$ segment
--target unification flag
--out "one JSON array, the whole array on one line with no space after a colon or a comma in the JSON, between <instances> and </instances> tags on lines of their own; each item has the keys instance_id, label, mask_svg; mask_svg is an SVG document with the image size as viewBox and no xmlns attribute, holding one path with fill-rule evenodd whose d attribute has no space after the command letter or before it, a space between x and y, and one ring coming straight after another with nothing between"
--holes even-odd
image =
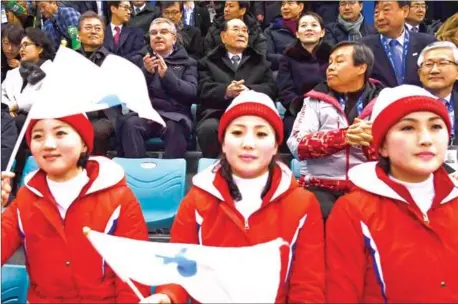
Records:
<instances>
[{"instance_id":1,"label":"unification flag","mask_svg":"<svg viewBox=\"0 0 458 304\"><path fill-rule=\"evenodd\" d=\"M195 299L202 303L274 303L280 281L281 262L280 247L288 244L280 238L269 242L249 247L212 247L190 244L162 243L134 240L110 235L98 232L85 227L84 231L91 243L117 275L125 282L132 280L145 285L154 286L173 283L180 285Z\"/></svg>"}]
</instances>

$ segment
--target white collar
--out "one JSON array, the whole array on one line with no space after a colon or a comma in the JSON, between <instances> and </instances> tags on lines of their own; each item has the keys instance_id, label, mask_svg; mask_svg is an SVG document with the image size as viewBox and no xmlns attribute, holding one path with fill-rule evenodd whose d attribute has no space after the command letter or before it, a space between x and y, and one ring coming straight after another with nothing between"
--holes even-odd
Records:
<instances>
[{"instance_id":1,"label":"white collar","mask_svg":"<svg viewBox=\"0 0 458 304\"><path fill-rule=\"evenodd\" d=\"M406 32L405 28L404 28L400 36L397 38L396 39L400 44L402 48L404 46L405 36L405 32ZM393 39L394 38L390 38L385 36L387 40L388 45Z\"/></svg>"},{"instance_id":2,"label":"white collar","mask_svg":"<svg viewBox=\"0 0 458 304\"><path fill-rule=\"evenodd\" d=\"M188 11L193 11L195 7L195 6L194 2L191 2L191 3L187 5L185 3L184 6L185 10Z\"/></svg>"},{"instance_id":3,"label":"white collar","mask_svg":"<svg viewBox=\"0 0 458 304\"><path fill-rule=\"evenodd\" d=\"M443 99L447 100L446 101L450 102L451 100L452 93L451 93Z\"/></svg>"},{"instance_id":4,"label":"white collar","mask_svg":"<svg viewBox=\"0 0 458 304\"><path fill-rule=\"evenodd\" d=\"M415 26L408 24L410 23L405 23L405 24L409 31L412 31L413 28L417 28L418 33L419 31L419 25Z\"/></svg>"},{"instance_id":5,"label":"white collar","mask_svg":"<svg viewBox=\"0 0 458 304\"><path fill-rule=\"evenodd\" d=\"M241 61L242 57L242 53L236 54L229 52L227 52L229 59L232 59L232 57L238 55L240 57L240 61L239 62Z\"/></svg>"},{"instance_id":6,"label":"white collar","mask_svg":"<svg viewBox=\"0 0 458 304\"><path fill-rule=\"evenodd\" d=\"M120 25L115 25L111 23L110 22L111 29L114 36L116 34L115 27L119 27L120 29L121 32L122 30L123 25L122 24Z\"/></svg>"},{"instance_id":7,"label":"white collar","mask_svg":"<svg viewBox=\"0 0 458 304\"><path fill-rule=\"evenodd\" d=\"M140 12L143 11L146 6L146 1L140 8L139 6ZM135 13L138 9L138 7L135 7L134 10Z\"/></svg>"}]
</instances>

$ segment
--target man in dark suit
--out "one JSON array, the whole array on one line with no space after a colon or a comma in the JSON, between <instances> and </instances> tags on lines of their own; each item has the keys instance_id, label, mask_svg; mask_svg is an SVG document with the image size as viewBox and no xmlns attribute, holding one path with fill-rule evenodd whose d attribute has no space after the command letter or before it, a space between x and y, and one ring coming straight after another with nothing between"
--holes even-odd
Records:
<instances>
[{"instance_id":1,"label":"man in dark suit","mask_svg":"<svg viewBox=\"0 0 458 304\"><path fill-rule=\"evenodd\" d=\"M132 1L133 9L133 15L130 20L128 24L129 26L138 28L142 29L143 33L146 35L153 20L160 16L160 10L158 7L144 1Z\"/></svg>"},{"instance_id":2,"label":"man in dark suit","mask_svg":"<svg viewBox=\"0 0 458 304\"><path fill-rule=\"evenodd\" d=\"M131 13L131 6L129 1L110 1L107 2L111 15L111 22L107 26L103 46L112 53L127 59L131 60L133 56L141 50L145 44L144 35L142 29L130 27L127 24L130 19Z\"/></svg>"},{"instance_id":3,"label":"man in dark suit","mask_svg":"<svg viewBox=\"0 0 458 304\"><path fill-rule=\"evenodd\" d=\"M424 0L420 1L410 1L410 9L409 14L406 19L406 26L409 31L424 33L430 34L434 35L442 24L440 20L433 20L429 23L425 18L426 12L428 7Z\"/></svg>"},{"instance_id":4,"label":"man in dark suit","mask_svg":"<svg viewBox=\"0 0 458 304\"><path fill-rule=\"evenodd\" d=\"M221 35L221 43L199 62L199 93L200 103L197 113L198 124L197 129L198 142L204 157L209 158L215 158L221 153L221 147L217 139L217 132L220 118L233 99L246 89L268 94L274 101L276 97L276 88L270 68L270 64L266 59L265 55L248 45L248 26L240 19L232 19L223 23Z\"/></svg>"},{"instance_id":5,"label":"man in dark suit","mask_svg":"<svg viewBox=\"0 0 458 304\"><path fill-rule=\"evenodd\" d=\"M453 130L452 131L452 144L456 145L458 142L455 138L457 137L458 115L458 92L454 91L454 86L458 79L458 49L452 42L440 41L431 44L424 48L419 57L418 64L418 73L424 88L443 101L449 112L451 118Z\"/></svg>"},{"instance_id":6,"label":"man in dark suit","mask_svg":"<svg viewBox=\"0 0 458 304\"><path fill-rule=\"evenodd\" d=\"M434 36L421 33L416 33L408 31L405 27L405 20L409 13L409 1L375 1L375 24L377 31L381 34L370 35L363 38L361 42L369 46L372 50L376 59L373 71L371 77L380 81L387 87L393 87L403 84L421 85L419 77L417 73L417 63L418 56L424 47L435 40Z\"/></svg>"},{"instance_id":7,"label":"man in dark suit","mask_svg":"<svg viewBox=\"0 0 458 304\"><path fill-rule=\"evenodd\" d=\"M183 18L183 3L181 2L163 1L165 2L161 2L161 13L163 17L173 22L177 30L178 37L177 41L186 49L187 53L195 59L199 61L202 57L202 48L203 40L199 28L185 24Z\"/></svg>"},{"instance_id":8,"label":"man in dark suit","mask_svg":"<svg viewBox=\"0 0 458 304\"><path fill-rule=\"evenodd\" d=\"M184 9L183 20L185 24L189 26L193 26L200 29L202 36L205 37L211 24L210 15L208 9L205 7L201 7L195 4L194 1L185 1L183 3Z\"/></svg>"}]
</instances>

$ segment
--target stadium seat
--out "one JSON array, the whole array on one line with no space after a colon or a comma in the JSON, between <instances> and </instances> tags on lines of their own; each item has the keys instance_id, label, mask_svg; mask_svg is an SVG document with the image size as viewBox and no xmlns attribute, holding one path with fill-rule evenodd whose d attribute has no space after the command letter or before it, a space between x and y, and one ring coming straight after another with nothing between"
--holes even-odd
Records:
<instances>
[{"instance_id":1,"label":"stadium seat","mask_svg":"<svg viewBox=\"0 0 458 304\"><path fill-rule=\"evenodd\" d=\"M26 303L27 299L27 293L29 285L29 281L28 276L26 269L24 265L4 265L1 270L1 303Z\"/></svg>"},{"instance_id":2,"label":"stadium seat","mask_svg":"<svg viewBox=\"0 0 458 304\"><path fill-rule=\"evenodd\" d=\"M285 115L286 110L283 105L279 102L276 102L276 106L280 116L281 116L282 120L284 117L284 113Z\"/></svg>"},{"instance_id":3,"label":"stadium seat","mask_svg":"<svg viewBox=\"0 0 458 304\"><path fill-rule=\"evenodd\" d=\"M139 159L117 158L112 158L115 162L122 166L126 174L126 181L140 203L149 231L154 231L155 229L170 228L174 219L180 203L184 196L185 191L186 161L183 159L167 159L145 158Z\"/></svg>"},{"instance_id":4,"label":"stadium seat","mask_svg":"<svg viewBox=\"0 0 458 304\"><path fill-rule=\"evenodd\" d=\"M27 159L23 169L22 178L21 176L20 186L22 187L24 184L24 180L27 175L33 171L37 170L39 168L38 165L33 157L34 156L29 156Z\"/></svg>"},{"instance_id":5,"label":"stadium seat","mask_svg":"<svg viewBox=\"0 0 458 304\"><path fill-rule=\"evenodd\" d=\"M209 158L200 158L198 164L197 173L198 173L214 164L219 159Z\"/></svg>"},{"instance_id":6,"label":"stadium seat","mask_svg":"<svg viewBox=\"0 0 458 304\"><path fill-rule=\"evenodd\" d=\"M296 178L300 178L300 173L301 163L300 161L296 159L292 159L291 162L291 169Z\"/></svg>"}]
</instances>

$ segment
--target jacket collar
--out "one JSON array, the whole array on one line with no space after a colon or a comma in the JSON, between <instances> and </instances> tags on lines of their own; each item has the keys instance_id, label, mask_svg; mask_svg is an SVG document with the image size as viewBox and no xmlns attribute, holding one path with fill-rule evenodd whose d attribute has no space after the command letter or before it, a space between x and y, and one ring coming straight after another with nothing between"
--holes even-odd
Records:
<instances>
[{"instance_id":1,"label":"jacket collar","mask_svg":"<svg viewBox=\"0 0 458 304\"><path fill-rule=\"evenodd\" d=\"M221 166L219 161L207 168L193 177L193 185L212 195L221 201L224 201L230 204L234 204L232 199L226 182L220 173ZM284 164L278 161L273 174L271 188L264 198L263 206L268 203L274 201L282 195L298 186L291 170Z\"/></svg>"},{"instance_id":2,"label":"jacket collar","mask_svg":"<svg viewBox=\"0 0 458 304\"><path fill-rule=\"evenodd\" d=\"M377 195L400 201L411 204L414 202L409 192L405 186L401 185L390 179L388 175L383 169L379 162L368 162L363 164L356 166L349 170L349 178L352 183L363 190ZM436 193L433 202L433 206L446 203L458 197L458 183L455 183L448 175L445 170L441 166L434 174L434 185Z\"/></svg>"},{"instance_id":3,"label":"jacket collar","mask_svg":"<svg viewBox=\"0 0 458 304\"><path fill-rule=\"evenodd\" d=\"M309 53L302 45L299 39L296 39L296 44L286 49L285 54L290 57L300 60L308 61L315 57L319 61L328 62L332 47L324 41L322 41L317 45L316 49L315 56Z\"/></svg>"},{"instance_id":4,"label":"jacket collar","mask_svg":"<svg viewBox=\"0 0 458 304\"><path fill-rule=\"evenodd\" d=\"M90 181L87 184L82 190L80 196L87 195L113 186L123 180L125 175L123 170L119 165L105 157L90 157L86 170ZM40 197L52 197L46 181L46 174L43 170L39 169L28 174L25 178L25 186L36 195Z\"/></svg>"}]
</instances>

